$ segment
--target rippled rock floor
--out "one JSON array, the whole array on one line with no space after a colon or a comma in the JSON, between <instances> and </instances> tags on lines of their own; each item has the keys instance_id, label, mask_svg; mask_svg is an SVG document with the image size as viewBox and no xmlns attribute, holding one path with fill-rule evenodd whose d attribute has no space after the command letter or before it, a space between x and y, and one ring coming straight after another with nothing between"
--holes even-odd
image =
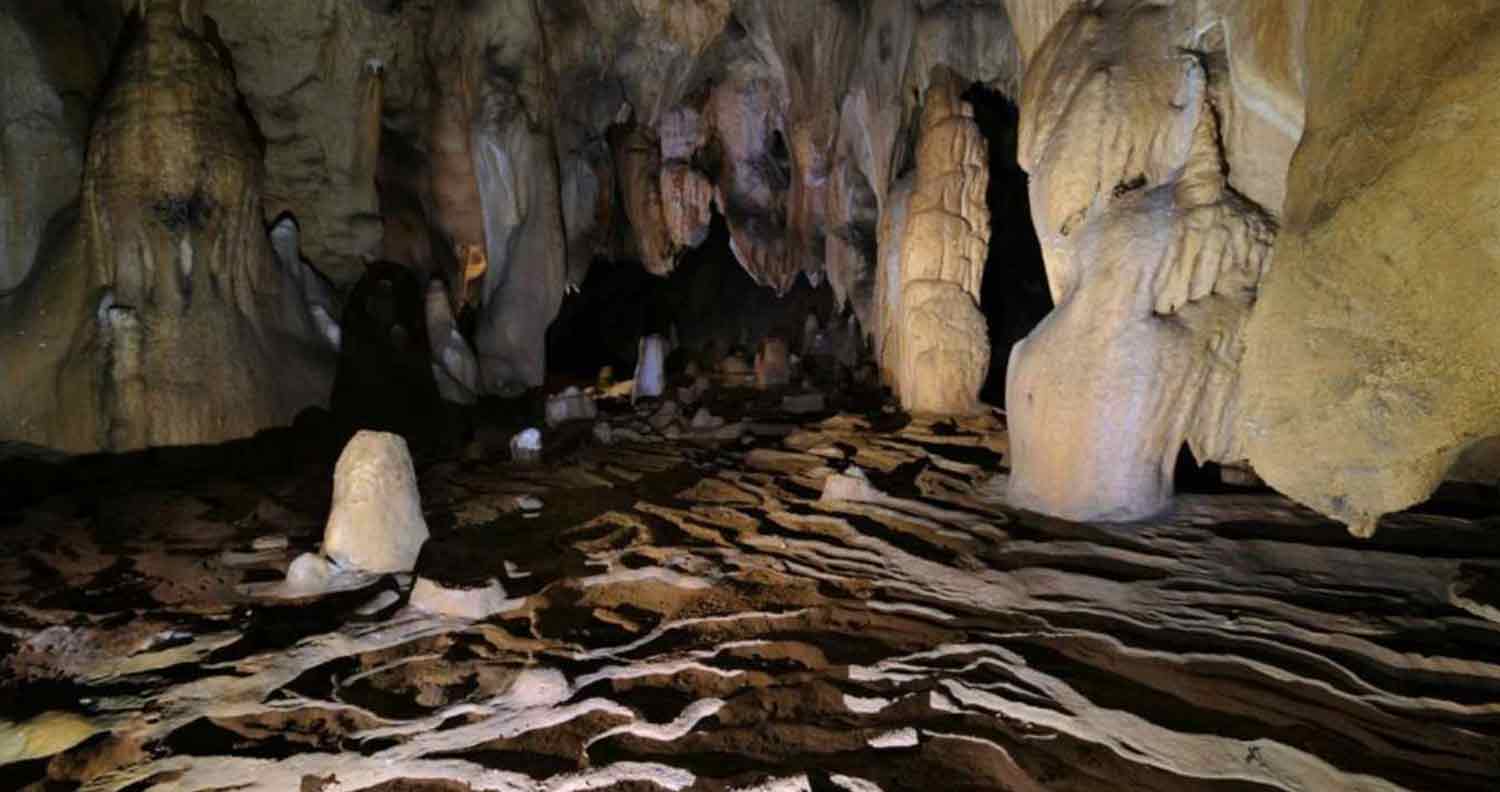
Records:
<instances>
[{"instance_id":1,"label":"rippled rock floor","mask_svg":"<svg viewBox=\"0 0 1500 792\"><path fill-rule=\"evenodd\" d=\"M361 589L296 603L258 599L253 593L320 540L332 463L300 465L269 475L123 480L113 468L61 476L57 494L10 506L0 520L0 787L35 790L944 790L1497 790L1500 778L1500 521L1485 494L1466 493L1387 520L1367 542L1272 493L1184 494L1174 514L1149 523L1114 526L1067 523L1013 510L1004 503L1004 431L998 419L931 423L876 412L803 421L762 416L747 444L661 440L562 443L542 466L525 467L481 455L420 465L422 495L433 534L417 573L453 589L499 582L505 609L478 622L410 608L409 581L390 576ZM856 465L869 478L857 501L823 499L824 482ZM523 494L545 501L537 517L516 508Z\"/></svg>"}]
</instances>

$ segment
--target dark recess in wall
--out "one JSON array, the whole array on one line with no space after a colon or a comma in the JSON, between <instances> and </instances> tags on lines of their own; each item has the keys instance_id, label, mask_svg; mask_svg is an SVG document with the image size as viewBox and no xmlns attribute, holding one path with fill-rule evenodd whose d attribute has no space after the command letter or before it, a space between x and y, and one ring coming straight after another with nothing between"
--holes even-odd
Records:
<instances>
[{"instance_id":1,"label":"dark recess in wall","mask_svg":"<svg viewBox=\"0 0 1500 792\"><path fill-rule=\"evenodd\" d=\"M988 322L991 351L990 371L980 397L990 404L1004 407L1005 380L1010 349L1039 323L1053 307L1029 205L1028 176L1017 163L1018 108L1003 95L976 83L961 97L972 105L976 122L989 144L990 178L987 195L991 221L991 237L981 294L981 308Z\"/></svg>"},{"instance_id":2,"label":"dark recess in wall","mask_svg":"<svg viewBox=\"0 0 1500 792\"><path fill-rule=\"evenodd\" d=\"M814 289L801 277L785 297L777 298L771 289L757 286L730 251L728 226L716 210L705 243L682 254L673 273L664 278L650 275L635 260L595 261L579 293L568 297L547 334L549 374L562 378L593 379L602 366L613 366L616 379L627 379L633 374L639 338L656 332L667 336L675 325L681 346L680 360L694 359L709 366L738 345L753 354L755 345L766 335L782 335L796 350L807 314L814 313L825 326L832 311L832 293L826 282Z\"/></svg>"}]
</instances>

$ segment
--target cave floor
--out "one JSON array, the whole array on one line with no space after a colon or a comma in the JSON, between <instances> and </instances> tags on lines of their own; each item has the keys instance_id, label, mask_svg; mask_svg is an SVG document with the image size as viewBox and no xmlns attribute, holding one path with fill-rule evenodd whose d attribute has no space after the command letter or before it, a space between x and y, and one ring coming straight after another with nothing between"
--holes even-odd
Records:
<instances>
[{"instance_id":1,"label":"cave floor","mask_svg":"<svg viewBox=\"0 0 1500 792\"><path fill-rule=\"evenodd\" d=\"M457 588L497 578L509 599L501 612L478 622L411 609L396 577L316 600L278 603L251 595L319 541L332 465L304 466L278 475L100 489L94 499L58 494L0 515L0 758L0 788L116 790L906 790L1493 790L1500 787L1500 519L1458 506L1395 515L1367 542L1272 493L1185 494L1167 518L1119 527L1069 523L1009 509L998 494L1005 438L998 421L910 422L879 412L758 426L754 443L580 442L534 468L472 457L420 465L423 501L433 533L417 573ZM825 478L854 463L885 495L858 502L820 500ZM516 508L527 493L546 503L534 518Z\"/></svg>"}]
</instances>

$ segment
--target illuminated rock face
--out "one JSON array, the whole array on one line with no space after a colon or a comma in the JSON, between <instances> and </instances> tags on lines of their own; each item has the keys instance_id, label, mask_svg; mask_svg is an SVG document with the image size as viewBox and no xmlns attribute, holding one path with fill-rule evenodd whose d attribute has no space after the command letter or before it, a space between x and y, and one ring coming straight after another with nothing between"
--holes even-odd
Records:
<instances>
[{"instance_id":1,"label":"illuminated rock face","mask_svg":"<svg viewBox=\"0 0 1500 792\"><path fill-rule=\"evenodd\" d=\"M1269 211L1236 188L1224 131L1245 123L1223 60L1192 53L1223 50L1225 41L1207 34L1185 47L1174 32L1187 12L1168 5L1148 9L1108 2L1089 10L1075 9L1062 16L1031 57L1021 100L1020 162L1031 173L1031 205L1056 309L1011 352L1007 391L1014 471L1009 493L1016 504L1073 519L1134 519L1155 514L1169 503L1177 454L1186 442L1200 460L1236 461L1245 458L1239 430L1243 326L1268 263L1275 224Z\"/></svg>"},{"instance_id":2,"label":"illuminated rock face","mask_svg":"<svg viewBox=\"0 0 1500 792\"><path fill-rule=\"evenodd\" d=\"M896 388L905 409L916 412L965 415L978 409L978 393L988 370L990 352L985 320L978 303L989 239L989 215L985 194L988 183L987 147L968 105L959 98L960 86L956 77L941 69L929 89L921 120L915 185L907 210L905 231L902 238L901 283L896 325L901 341L896 357Z\"/></svg>"},{"instance_id":3,"label":"illuminated rock face","mask_svg":"<svg viewBox=\"0 0 1500 792\"><path fill-rule=\"evenodd\" d=\"M0 315L0 359L5 360L7 387L0 389L0 436L69 451L122 450L153 446L219 442L290 422L301 408L326 402L331 387L332 349L308 308L308 286L299 261L282 265L273 254L261 211L259 153L238 107L228 66L203 34L203 19L187 4L155 0L143 4L140 27L96 113L84 170L80 216L57 252Z\"/></svg>"},{"instance_id":4,"label":"illuminated rock face","mask_svg":"<svg viewBox=\"0 0 1500 792\"><path fill-rule=\"evenodd\" d=\"M339 459L335 471L332 509L325 529L322 554L340 567L365 572L402 572L414 569L422 546L430 535L422 513L414 468L405 440L398 435L362 430L349 441Z\"/></svg>"},{"instance_id":5,"label":"illuminated rock face","mask_svg":"<svg viewBox=\"0 0 1500 792\"><path fill-rule=\"evenodd\" d=\"M560 306L566 283L567 257L555 139L556 101L543 52L541 24L530 0L504 0L493 3L453 7L438 16L427 51L438 81L431 133L434 161L432 190L436 200L436 222L456 246L483 246L486 264L477 299L481 312L475 342L483 393L509 393L541 384L545 373L545 331Z\"/></svg>"},{"instance_id":6,"label":"illuminated rock face","mask_svg":"<svg viewBox=\"0 0 1500 792\"><path fill-rule=\"evenodd\" d=\"M1285 226L1277 244L1276 266L1264 286L1247 334L1248 455L1257 472L1273 487L1365 534L1374 531L1378 517L1426 499L1456 462L1470 469L1484 455L1484 439L1500 434L1500 316L1500 254L1494 217L1500 202L1500 163L1488 143L1500 130L1500 37L1493 35L1500 11L1486 3L1453 3L1439 15L1419 15L1401 6L1359 1L1332 8L1310 3L1306 26L1306 68L1308 124L1288 176Z\"/></svg>"},{"instance_id":7,"label":"illuminated rock face","mask_svg":"<svg viewBox=\"0 0 1500 792\"><path fill-rule=\"evenodd\" d=\"M1356 1L1346 15L1300 0L1245 3L1030 0L995 2L680 0L326 1L278 6L254 0L134 0L128 3L14 3L1 12L0 215L0 438L78 451L222 441L276 425L327 397L343 299L367 266L387 261L448 285L430 304L435 375L451 401L520 391L544 381L547 327L597 257L634 260L662 275L722 221L734 257L758 284L776 292L825 279L874 347L882 377L912 412L970 413L988 356L1007 355L1017 503L1073 518L1132 519L1166 506L1178 453L1256 469L1268 483L1368 533L1379 515L1422 499L1458 459L1472 478L1477 451L1499 433L1495 333L1469 318L1490 314L1490 159L1476 143L1492 125L1490 6L1456 0L1438 15ZM960 94L1015 98L1022 116L1019 147L1056 310L1015 349L987 349L977 299L988 237L985 151ZM1433 54L1455 51L1474 74L1451 74Z\"/></svg>"}]
</instances>

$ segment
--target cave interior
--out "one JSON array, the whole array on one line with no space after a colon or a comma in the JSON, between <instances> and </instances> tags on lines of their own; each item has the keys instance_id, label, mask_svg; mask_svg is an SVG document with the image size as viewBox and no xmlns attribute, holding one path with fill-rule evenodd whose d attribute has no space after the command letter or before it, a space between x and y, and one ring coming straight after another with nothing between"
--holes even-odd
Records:
<instances>
[{"instance_id":1,"label":"cave interior","mask_svg":"<svg viewBox=\"0 0 1500 792\"><path fill-rule=\"evenodd\" d=\"M787 792L910 790L1492 790L1500 788L1500 322L1500 160L1485 142L1500 131L1500 5L1454 0L1440 11L1372 0L576 0L6 0L0 9L0 595L0 788L32 792L186 790L681 790Z\"/></svg>"}]
</instances>

